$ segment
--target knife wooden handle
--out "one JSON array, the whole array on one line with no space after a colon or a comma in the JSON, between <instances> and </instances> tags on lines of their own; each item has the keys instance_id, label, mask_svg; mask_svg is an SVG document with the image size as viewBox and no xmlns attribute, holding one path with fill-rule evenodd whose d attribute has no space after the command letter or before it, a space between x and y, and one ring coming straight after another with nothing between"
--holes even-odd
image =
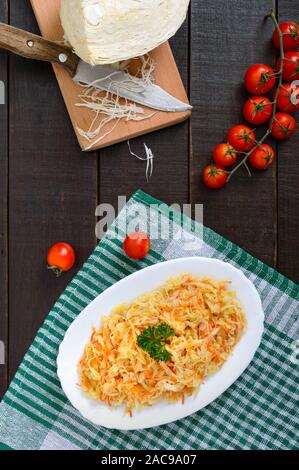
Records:
<instances>
[{"instance_id":1,"label":"knife wooden handle","mask_svg":"<svg viewBox=\"0 0 299 470\"><path fill-rule=\"evenodd\" d=\"M76 72L79 60L78 56L74 54L71 48L63 44L47 40L39 36L14 27L0 22L0 48L8 50L11 52L26 58L50 62L55 62L61 64L69 73L73 77Z\"/></svg>"}]
</instances>

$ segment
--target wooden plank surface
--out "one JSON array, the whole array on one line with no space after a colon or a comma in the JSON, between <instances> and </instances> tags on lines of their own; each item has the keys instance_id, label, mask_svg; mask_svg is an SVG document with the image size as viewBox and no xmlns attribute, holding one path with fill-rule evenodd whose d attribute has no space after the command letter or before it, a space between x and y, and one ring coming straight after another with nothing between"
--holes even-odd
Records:
<instances>
[{"instance_id":1,"label":"wooden plank surface","mask_svg":"<svg viewBox=\"0 0 299 470\"><path fill-rule=\"evenodd\" d=\"M10 120L9 143L9 168L7 163L8 147L6 140L8 119L5 108L0 108L0 232L1 254L0 275L4 282L0 284L0 341L6 334L7 315L6 242L9 238L9 374L11 378L45 316L76 270L57 280L45 269L45 258L48 248L52 243L63 239L74 244L79 257L75 268L79 268L95 244L94 228L95 224L94 210L99 201L116 204L118 195L130 195L139 187L169 203L177 202L186 203L189 199L194 203L204 203L205 223L266 262L279 268L287 276L298 281L299 226L298 213L298 133L285 144L279 144L276 165L265 174L255 175L251 180L243 171L223 190L216 192L205 190L200 181L200 171L209 160L213 147L224 139L227 129L241 119L241 110L245 95L242 80L246 67L255 61L273 63L274 53L270 40L272 28L271 24L262 24L262 18L272 4L272 0L247 2L234 0L206 1L192 0L191 21L182 28L172 42L175 56L186 87L190 84L191 97L195 108L189 141L189 126L187 122L130 142L134 151L141 154L144 140L155 154L154 175L148 184L145 179L145 166L129 154L126 143L87 156L79 150L64 104L51 68L48 64L31 63L18 57L10 56L9 79L9 112ZM29 3L10 0L11 24L34 32L38 31ZM299 5L291 0L278 0L280 19L299 18ZM0 52L0 80L7 75L6 53ZM5 387L5 372L1 366L0 397ZM0 12L2 21L7 19L7 11L1 1ZM7 216L7 189L9 189L9 231L6 230Z\"/></svg>"},{"instance_id":2,"label":"wooden plank surface","mask_svg":"<svg viewBox=\"0 0 299 470\"><path fill-rule=\"evenodd\" d=\"M8 215L7 206L8 200L7 196L8 188L8 152L7 141L8 123L7 100L7 87L8 83L7 76L7 53L0 50L0 70L1 92L3 84L5 88L5 104L0 103L0 341L4 343L5 347L5 362L4 366L0 356L0 398L7 386L8 346L8 258L7 247L8 240L7 233ZM6 0L0 3L0 22L8 22L8 8ZM0 355L2 351L2 344L0 347Z\"/></svg>"},{"instance_id":3,"label":"wooden plank surface","mask_svg":"<svg viewBox=\"0 0 299 470\"><path fill-rule=\"evenodd\" d=\"M96 155L85 156L79 149L61 96L50 64L33 62L12 55L10 59L10 167L9 184L10 188L9 263L10 287L9 293L10 301L9 319L10 323L10 378L12 377L27 348L31 343L38 328L61 292L74 275L75 270L57 279L46 268L46 253L52 243L65 240L74 246L78 255L76 269L80 268L83 262L92 250L95 242L94 229L95 223L94 212L97 201L97 162ZM39 32L32 11L28 3L10 0L11 24L35 32Z\"/></svg>"},{"instance_id":4,"label":"wooden plank surface","mask_svg":"<svg viewBox=\"0 0 299 470\"><path fill-rule=\"evenodd\" d=\"M144 107L146 116L152 116L145 120L139 121L127 121L123 120L118 123L115 128L115 120L103 131L106 132L111 129L115 129L110 133L100 143L96 143L97 137L94 140L93 149L103 148L125 140L163 128L176 124L186 119L190 116L190 112L177 113L155 112L153 116L153 110ZM75 84L68 74L61 66L54 64L53 66L58 81L81 148L84 149L90 145L77 131L77 127L87 130L94 119L94 115L90 110L77 107L78 97L82 92L81 88ZM151 55L156 64L156 68L154 74L155 82L168 92L182 101L187 102L187 97L170 48L168 42L153 51ZM42 33L47 39L56 40L63 40L63 33L59 16L60 0L31 0L32 5Z\"/></svg>"},{"instance_id":5,"label":"wooden plank surface","mask_svg":"<svg viewBox=\"0 0 299 470\"><path fill-rule=\"evenodd\" d=\"M278 205L278 268L282 273L299 282L298 254L299 252L299 193L298 189L299 175L298 145L299 139L298 132L289 140L279 146L278 170L279 174L277 191ZM292 0L279 0L278 9L279 21L299 20L299 3ZM298 124L298 117L299 111L295 115Z\"/></svg>"},{"instance_id":6,"label":"wooden plank surface","mask_svg":"<svg viewBox=\"0 0 299 470\"><path fill-rule=\"evenodd\" d=\"M272 6L272 0L259 1L235 0L205 1L195 0L191 2L192 13L191 30L192 39L191 54L191 101L194 107L192 119L191 162L191 203L204 203L204 223L266 263L272 266L276 265L276 170L275 165L270 171L249 177L243 168L226 187L219 191L215 191L205 188L200 181L200 170L211 161L211 153L217 144L226 141L226 134L230 127L243 122L241 111L247 94L244 89L243 78L246 68L255 62L273 63L274 51L270 43L272 28L271 22L264 23L263 18Z\"/></svg>"},{"instance_id":7,"label":"wooden plank surface","mask_svg":"<svg viewBox=\"0 0 299 470\"><path fill-rule=\"evenodd\" d=\"M189 123L185 122L178 125L131 141L132 150L139 155L144 156L143 142L151 148L155 156L154 161L154 169L152 178L147 183L145 175L146 165L129 154L127 143L120 144L115 148L108 148L100 151L99 174L99 193L101 202L111 203L116 207L118 195L130 196L136 189L141 188L146 191L168 203L188 203L189 192L188 187L189 172L188 165L188 135ZM179 69L185 85L188 89L189 73L188 40L189 25L188 20L172 40L172 46Z\"/></svg>"}]
</instances>

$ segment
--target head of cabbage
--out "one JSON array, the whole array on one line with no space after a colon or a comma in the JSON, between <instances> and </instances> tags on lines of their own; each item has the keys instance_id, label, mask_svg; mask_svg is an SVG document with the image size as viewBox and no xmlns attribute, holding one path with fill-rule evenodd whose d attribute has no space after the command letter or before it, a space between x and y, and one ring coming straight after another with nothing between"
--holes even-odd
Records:
<instances>
[{"instance_id":1,"label":"head of cabbage","mask_svg":"<svg viewBox=\"0 0 299 470\"><path fill-rule=\"evenodd\" d=\"M185 19L190 0L61 0L61 19L66 39L80 58L93 65L114 63L140 56L152 50L175 34Z\"/></svg>"}]
</instances>

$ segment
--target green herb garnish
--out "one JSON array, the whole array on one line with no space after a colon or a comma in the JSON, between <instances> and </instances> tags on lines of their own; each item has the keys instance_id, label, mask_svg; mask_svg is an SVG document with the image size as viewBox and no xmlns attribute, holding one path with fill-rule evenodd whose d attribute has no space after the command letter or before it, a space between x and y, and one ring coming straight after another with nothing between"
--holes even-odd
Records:
<instances>
[{"instance_id":1,"label":"green herb garnish","mask_svg":"<svg viewBox=\"0 0 299 470\"><path fill-rule=\"evenodd\" d=\"M171 359L172 355L166 350L165 346L169 338L175 334L175 330L166 323L162 323L158 325L146 328L142 333L138 336L137 341L138 346L148 353L151 358L157 361L167 361Z\"/></svg>"}]
</instances>

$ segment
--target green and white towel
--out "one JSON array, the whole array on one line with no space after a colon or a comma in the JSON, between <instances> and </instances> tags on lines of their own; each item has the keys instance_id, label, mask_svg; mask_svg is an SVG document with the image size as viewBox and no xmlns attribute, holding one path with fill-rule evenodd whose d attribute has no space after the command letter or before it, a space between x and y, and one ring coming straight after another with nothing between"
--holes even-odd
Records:
<instances>
[{"instance_id":1,"label":"green and white towel","mask_svg":"<svg viewBox=\"0 0 299 470\"><path fill-rule=\"evenodd\" d=\"M299 447L298 434L298 353L298 349L299 301L299 287L275 271L209 229L200 226L184 216L182 222L179 214L172 214L166 205L158 206L159 202L139 190L130 200L86 263L61 296L46 319L24 359L0 406L0 448L27 449L97 449L113 450L140 449L196 450L201 449L295 449ZM261 297L266 316L265 331L261 345L249 367L235 383L219 398L204 409L180 421L147 430L124 432L97 427L86 421L70 404L62 391L56 373L56 358L59 345L68 327L86 305L107 287L136 270L158 262L174 258L200 255L222 259L240 268L254 283ZM161 222L167 224L170 218L174 219L174 235L171 240L161 238L153 241L150 253L146 259L136 262L123 255L121 240L115 236L116 224L121 229L127 218L138 213L143 224L150 220L154 225L158 215Z\"/></svg>"}]
</instances>

